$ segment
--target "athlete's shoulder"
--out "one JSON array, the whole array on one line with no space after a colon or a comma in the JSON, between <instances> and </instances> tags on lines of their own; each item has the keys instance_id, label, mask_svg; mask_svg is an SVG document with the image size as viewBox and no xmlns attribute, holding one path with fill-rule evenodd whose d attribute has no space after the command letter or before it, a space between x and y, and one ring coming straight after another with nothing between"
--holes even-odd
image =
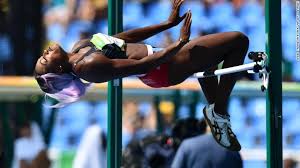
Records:
<instances>
[{"instance_id":1,"label":"athlete's shoulder","mask_svg":"<svg viewBox=\"0 0 300 168\"><path fill-rule=\"evenodd\" d=\"M72 68L76 69L77 72L83 72L96 70L93 68L101 68L106 67L111 64L111 59L108 58L100 52L92 52L90 53L86 53L86 54L83 58L81 55L82 59L81 60L77 62L77 64Z\"/></svg>"},{"instance_id":2,"label":"athlete's shoulder","mask_svg":"<svg viewBox=\"0 0 300 168\"><path fill-rule=\"evenodd\" d=\"M114 70L111 59L108 58L104 56L99 53L93 53L88 57L86 57L75 66L74 65L73 70L77 76L81 78L90 82L98 83L105 82L112 79L112 78L111 74L115 71Z\"/></svg>"}]
</instances>

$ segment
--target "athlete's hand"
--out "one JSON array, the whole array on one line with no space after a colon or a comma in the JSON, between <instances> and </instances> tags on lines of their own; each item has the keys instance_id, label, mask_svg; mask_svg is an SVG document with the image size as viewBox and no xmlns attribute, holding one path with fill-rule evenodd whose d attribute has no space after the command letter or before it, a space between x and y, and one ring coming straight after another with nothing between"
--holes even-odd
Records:
<instances>
[{"instance_id":1,"label":"athlete's hand","mask_svg":"<svg viewBox=\"0 0 300 168\"><path fill-rule=\"evenodd\" d=\"M192 20L192 14L190 10L189 10L186 15L184 23L181 28L180 33L180 40L183 42L188 42L190 37L190 32Z\"/></svg>"},{"instance_id":2,"label":"athlete's hand","mask_svg":"<svg viewBox=\"0 0 300 168\"><path fill-rule=\"evenodd\" d=\"M182 15L184 16L179 16L180 8L182 4L185 0L173 0L172 6L172 10L170 15L168 19L168 23L173 26L176 26L177 25L185 18L186 14ZM158 11L161 12L165 12L163 11Z\"/></svg>"}]
</instances>

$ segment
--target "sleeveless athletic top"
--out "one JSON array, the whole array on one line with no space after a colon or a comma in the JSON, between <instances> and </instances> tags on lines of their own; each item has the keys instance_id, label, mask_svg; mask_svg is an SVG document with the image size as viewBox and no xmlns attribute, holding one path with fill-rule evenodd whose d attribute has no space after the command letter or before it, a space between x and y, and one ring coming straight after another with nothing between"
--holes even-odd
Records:
<instances>
[{"instance_id":1,"label":"sleeveless athletic top","mask_svg":"<svg viewBox=\"0 0 300 168\"><path fill-rule=\"evenodd\" d=\"M89 41L87 41L75 49L74 49L73 53L77 53L80 49L87 47L91 48L84 54L74 63L73 68L76 67L77 63L83 59L84 57L89 55L95 52L99 52L103 53L103 55L111 59L116 59L114 58L123 59L121 58L127 59L126 55L125 46L126 45L124 41L113 37L101 34L97 34L93 36L93 38ZM153 69L147 73L138 75L137 76L143 83L151 87L156 88L166 87L170 86L168 75L169 67L169 65L165 63L156 68ZM161 48L154 48L150 45L146 45L147 47L148 52L148 56L153 54L155 52L162 50Z\"/></svg>"},{"instance_id":2,"label":"sleeveless athletic top","mask_svg":"<svg viewBox=\"0 0 300 168\"><path fill-rule=\"evenodd\" d=\"M126 57L126 53L125 48L126 44L123 40L110 36L105 35L100 33L93 35L93 38L89 41L84 42L83 44L78 47L74 49L72 53L78 53L80 49L87 47L90 47L90 49L84 54L74 63L73 68L85 57L95 52L100 52L105 56L111 59L125 59Z\"/></svg>"}]
</instances>

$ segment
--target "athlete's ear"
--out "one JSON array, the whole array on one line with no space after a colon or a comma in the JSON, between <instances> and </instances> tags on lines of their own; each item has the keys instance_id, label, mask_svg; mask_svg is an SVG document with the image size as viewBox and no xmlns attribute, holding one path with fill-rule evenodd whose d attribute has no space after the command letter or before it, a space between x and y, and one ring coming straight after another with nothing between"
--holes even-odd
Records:
<instances>
[{"instance_id":1,"label":"athlete's ear","mask_svg":"<svg viewBox=\"0 0 300 168\"><path fill-rule=\"evenodd\" d=\"M62 65L59 65L58 67L58 71L59 73L63 73L63 69Z\"/></svg>"}]
</instances>

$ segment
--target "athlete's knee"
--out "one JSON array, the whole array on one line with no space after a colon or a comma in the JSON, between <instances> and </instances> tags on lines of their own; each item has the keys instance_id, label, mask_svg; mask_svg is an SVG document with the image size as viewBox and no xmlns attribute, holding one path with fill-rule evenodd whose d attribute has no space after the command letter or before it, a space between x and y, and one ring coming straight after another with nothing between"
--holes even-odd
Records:
<instances>
[{"instance_id":1,"label":"athlete's knee","mask_svg":"<svg viewBox=\"0 0 300 168\"><path fill-rule=\"evenodd\" d=\"M246 48L248 48L249 44L249 39L244 33L237 31L232 32L234 33L234 36L237 41L237 45L238 44Z\"/></svg>"}]
</instances>

